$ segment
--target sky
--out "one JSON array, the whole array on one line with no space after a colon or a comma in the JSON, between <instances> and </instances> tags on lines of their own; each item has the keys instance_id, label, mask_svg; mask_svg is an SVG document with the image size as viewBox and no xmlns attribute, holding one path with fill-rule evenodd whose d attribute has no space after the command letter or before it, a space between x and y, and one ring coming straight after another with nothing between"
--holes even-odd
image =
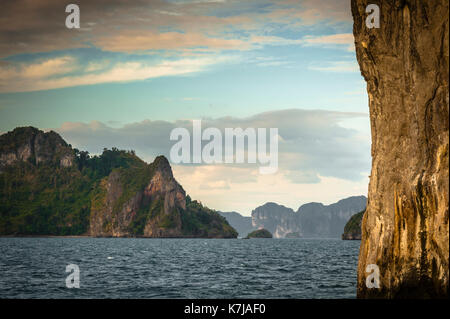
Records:
<instances>
[{"instance_id":1,"label":"sky","mask_svg":"<svg viewBox=\"0 0 450 319\"><path fill-rule=\"evenodd\" d=\"M193 119L201 119L203 127L279 128L279 168L276 174L264 175L258 174L258 165L220 164L180 165L172 163L175 177L191 197L214 209L249 215L254 208L270 201L296 209L302 204L313 201L328 204L349 196L366 195L370 168L370 128L366 88L355 57L350 1L332 0L267 0L247 1L221 0L164 1L122 0L72 1L80 7L80 28L69 29L65 26L67 2L55 0L8 0L0 2L0 134L21 126L34 126L46 131L54 130L75 147L98 155L106 146L135 150L138 156L150 163L159 154L168 155L173 142L169 140L170 131L177 127L191 128Z\"/></svg>"}]
</instances>

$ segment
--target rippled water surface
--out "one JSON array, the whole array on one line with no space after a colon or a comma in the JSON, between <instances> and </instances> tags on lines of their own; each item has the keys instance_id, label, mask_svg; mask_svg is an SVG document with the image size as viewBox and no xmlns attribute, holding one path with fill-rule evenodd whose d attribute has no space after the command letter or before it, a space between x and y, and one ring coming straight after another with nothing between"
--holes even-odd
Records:
<instances>
[{"instance_id":1,"label":"rippled water surface","mask_svg":"<svg viewBox=\"0 0 450 319\"><path fill-rule=\"evenodd\" d=\"M253 239L249 240L203 239L86 238L0 238L0 298L356 298L356 271L359 241L344 241L337 239ZM80 269L80 289L66 289L67 264L77 264Z\"/></svg>"}]
</instances>

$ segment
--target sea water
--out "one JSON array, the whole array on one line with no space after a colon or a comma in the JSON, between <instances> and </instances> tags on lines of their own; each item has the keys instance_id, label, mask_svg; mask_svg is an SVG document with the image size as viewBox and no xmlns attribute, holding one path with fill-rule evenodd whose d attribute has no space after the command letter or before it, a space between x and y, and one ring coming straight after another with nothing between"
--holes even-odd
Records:
<instances>
[{"instance_id":1,"label":"sea water","mask_svg":"<svg viewBox=\"0 0 450 319\"><path fill-rule=\"evenodd\" d=\"M303 298L356 298L356 275L359 241L345 241L338 239L160 239L135 238L0 238L0 298ZM79 288L66 288L66 278L72 274L66 272L66 266L72 264L79 267Z\"/></svg>"}]
</instances>

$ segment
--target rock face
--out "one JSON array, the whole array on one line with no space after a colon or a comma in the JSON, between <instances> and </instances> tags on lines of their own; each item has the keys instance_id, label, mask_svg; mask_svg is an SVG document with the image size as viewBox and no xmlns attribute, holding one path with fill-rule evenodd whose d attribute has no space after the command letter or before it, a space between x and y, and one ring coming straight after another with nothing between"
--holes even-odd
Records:
<instances>
[{"instance_id":1,"label":"rock face","mask_svg":"<svg viewBox=\"0 0 450 319\"><path fill-rule=\"evenodd\" d=\"M339 201L333 204L327 205L320 203L308 203L303 205L295 212L291 209L275 203L268 203L253 210L252 215L252 224L254 228L264 228L268 230L273 234L274 238L296 238L300 237L313 238L338 238L342 235L345 225L352 215L360 211L365 209L367 198L364 196L354 196Z\"/></svg>"},{"instance_id":2,"label":"rock face","mask_svg":"<svg viewBox=\"0 0 450 319\"><path fill-rule=\"evenodd\" d=\"M35 165L50 164L56 164L62 167L69 167L73 165L74 159L73 149L54 131L44 132L33 127L22 127L0 136L0 170L17 162L27 162Z\"/></svg>"},{"instance_id":3,"label":"rock face","mask_svg":"<svg viewBox=\"0 0 450 319\"><path fill-rule=\"evenodd\" d=\"M344 232L342 235L342 239L345 240L361 240L361 229L362 219L364 214L364 210L352 216L345 226L344 228Z\"/></svg>"},{"instance_id":4,"label":"rock face","mask_svg":"<svg viewBox=\"0 0 450 319\"><path fill-rule=\"evenodd\" d=\"M88 153L73 149L55 132L44 133L34 127L19 128L0 136L0 235L89 235L99 237L175 237L237 238L237 233L221 215L189 197L175 179L168 161L163 155L158 157L149 165L137 157L133 151L109 150L105 149L101 155L90 157Z\"/></svg>"},{"instance_id":5,"label":"rock face","mask_svg":"<svg viewBox=\"0 0 450 319\"><path fill-rule=\"evenodd\" d=\"M448 297L449 249L449 217L448 213L449 169L448 143L449 139L449 88L448 84L449 70L449 29L448 0L424 1L420 0L382 1L352 0L352 12L354 20L353 32L355 37L356 52L362 75L367 82L372 136L372 169L370 179L368 205L362 224L362 238L359 257L357 294L359 298L374 297L392 298L399 297ZM368 29L365 24L366 16L365 9L369 3L378 3L380 7L380 28ZM380 289L366 287L366 266L375 263L380 269Z\"/></svg>"},{"instance_id":6,"label":"rock face","mask_svg":"<svg viewBox=\"0 0 450 319\"><path fill-rule=\"evenodd\" d=\"M298 213L300 216L300 222L302 226L302 232L304 237L340 238L346 224L353 215L358 212L365 209L367 198L364 196L353 196L329 205L324 205L320 203L310 203L303 205L298 209Z\"/></svg>"},{"instance_id":7,"label":"rock face","mask_svg":"<svg viewBox=\"0 0 450 319\"><path fill-rule=\"evenodd\" d=\"M96 237L128 237L132 236L161 238L178 237L194 237L237 238L237 232L216 212L204 207L200 203L190 200L181 186L175 179L168 161L164 156L158 156L153 163L134 168L113 170L109 176L101 182L100 186L92 201L89 234Z\"/></svg>"},{"instance_id":8,"label":"rock face","mask_svg":"<svg viewBox=\"0 0 450 319\"><path fill-rule=\"evenodd\" d=\"M182 226L180 212L186 209L186 195L183 189L174 178L169 163L165 157L160 156L150 165L142 167L137 173L148 178L147 184L137 189L131 189L125 172L118 170L113 171L106 180L102 181L101 188L91 208L90 229L90 236L107 236L120 237L136 235L141 235L145 237L181 237L181 230ZM140 210L148 210L152 216L147 216L143 228L133 224L139 216Z\"/></svg>"},{"instance_id":9,"label":"rock face","mask_svg":"<svg viewBox=\"0 0 450 319\"><path fill-rule=\"evenodd\" d=\"M300 228L300 224L299 215L295 213L292 209L275 203L270 202L256 208L252 212L252 226L257 229L263 228L267 230L272 233L274 238L284 238L286 234L294 232L301 232Z\"/></svg>"}]
</instances>

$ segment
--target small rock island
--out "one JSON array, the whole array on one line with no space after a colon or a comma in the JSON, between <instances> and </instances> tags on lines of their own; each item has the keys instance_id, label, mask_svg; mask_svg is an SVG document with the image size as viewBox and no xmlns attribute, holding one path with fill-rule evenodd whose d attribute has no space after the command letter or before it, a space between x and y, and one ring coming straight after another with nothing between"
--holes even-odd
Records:
<instances>
[{"instance_id":1,"label":"small rock island","mask_svg":"<svg viewBox=\"0 0 450 319\"><path fill-rule=\"evenodd\" d=\"M342 235L342 239L345 240L361 240L361 225L363 216L365 211L362 211L352 216L345 226L344 228L344 232Z\"/></svg>"},{"instance_id":2,"label":"small rock island","mask_svg":"<svg viewBox=\"0 0 450 319\"><path fill-rule=\"evenodd\" d=\"M246 239L255 238L273 238L272 234L267 230L265 229L260 229L252 232L247 235Z\"/></svg>"}]
</instances>

